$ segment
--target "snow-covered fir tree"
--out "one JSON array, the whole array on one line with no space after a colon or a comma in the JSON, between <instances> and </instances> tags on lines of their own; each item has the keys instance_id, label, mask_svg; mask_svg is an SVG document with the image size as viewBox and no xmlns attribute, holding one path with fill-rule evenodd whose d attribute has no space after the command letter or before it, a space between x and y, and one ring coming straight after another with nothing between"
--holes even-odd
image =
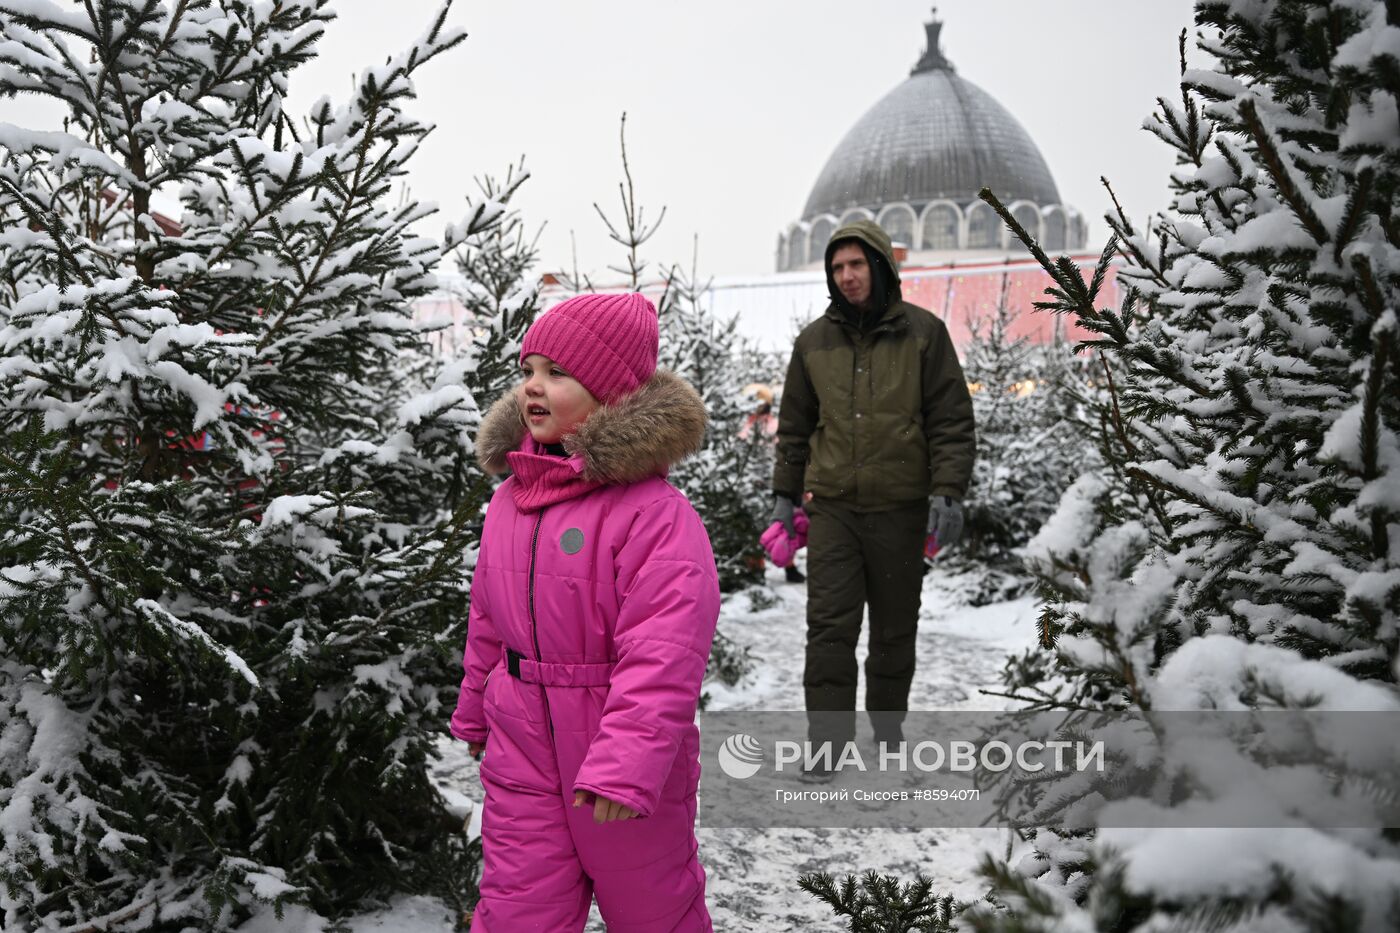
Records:
<instances>
[{"instance_id":1,"label":"snow-covered fir tree","mask_svg":"<svg viewBox=\"0 0 1400 933\"><path fill-rule=\"evenodd\" d=\"M456 339L440 346L449 352L459 352L463 346L473 345L477 364L471 369L485 394L496 398L518 378L518 365L510 353L512 345L518 354L518 342L536 313L540 279L534 269L538 260L538 238L542 228L531 234L519 212L509 208L497 222L467 239L453 255L459 276L451 282L451 292L463 308L464 317L458 322ZM485 203L507 202L529 177L523 161L508 168L503 182L490 175L478 182L479 200Z\"/></svg>"},{"instance_id":2,"label":"snow-covered fir tree","mask_svg":"<svg viewBox=\"0 0 1400 933\"><path fill-rule=\"evenodd\" d=\"M661 310L660 365L683 376L704 399L709 420L702 451L677 465L669 477L687 496L705 522L715 556L722 590L731 591L762 580L762 549L758 539L765 527L771 498L769 490L774 452L773 438L754 416L760 400L743 391L747 385L774 372L774 361L748 345L731 321L720 320L704 302L709 283L698 281L694 261L690 273L673 272L668 300Z\"/></svg>"},{"instance_id":3,"label":"snow-covered fir tree","mask_svg":"<svg viewBox=\"0 0 1400 933\"><path fill-rule=\"evenodd\" d=\"M458 275L451 290L462 306L464 316L453 325L457 335L449 344L438 343L440 348L451 347L442 355L447 362L443 375L451 374L466 389L475 404L468 430L474 438L479 414L519 382L518 354L523 336L539 311L539 278L533 270L538 257L536 236L529 236L521 214L508 207L497 221L469 235L454 254ZM509 168L503 183L488 175L480 184L479 205L505 205L528 177L523 163ZM490 483L473 455L454 463L448 502L454 504L465 489L478 496L483 483Z\"/></svg>"},{"instance_id":4,"label":"snow-covered fir tree","mask_svg":"<svg viewBox=\"0 0 1400 933\"><path fill-rule=\"evenodd\" d=\"M1027 543L1054 511L1063 492L1076 477L1093 468L1095 451L1085 443L1089 401L1095 391L1085 373L1085 359L1076 357L1058 330L1047 344L1012 334L1017 316L1025 311L1012 307L1008 300L1009 277L1005 275L997 304L970 318L971 336L964 350L964 372L970 385L978 430L978 453L968 497L963 543L950 556L981 566L994 575L998 570L1021 573L1016 550Z\"/></svg>"},{"instance_id":5,"label":"snow-covered fir tree","mask_svg":"<svg viewBox=\"0 0 1400 933\"><path fill-rule=\"evenodd\" d=\"M1042 619L1045 654L1010 666L1009 689L1039 708L1077 710L1400 710L1396 686L1400 612L1400 345L1395 314L1400 291L1400 225L1393 208L1400 181L1400 9L1394 3L1323 0L1199 1L1195 15L1210 68L1188 70L1182 33L1182 99L1162 102L1147 126L1177 151L1171 209L1142 230L1111 214L1126 297L1119 309L1098 306L1098 283L1035 250L1057 281L1049 302L1095 333L1109 395L1104 436L1105 466L1077 480L1027 552L1053 599ZM1323 799L1349 790L1313 766L1293 768L1290 781L1233 784L1187 756L1153 761L1155 794L1201 828L1037 832L1023 860L987 863L994 899L961 914L958 928L997 931L1209 929L1215 931L1390 931L1400 910L1400 843L1381 828L1334 829L1286 796L1283 786L1309 781ZM1288 829L1217 829L1213 814L1247 806ZM1041 791L1044 808L1094 807L1093 798L1050 783ZM1379 804L1394 770L1374 776Z\"/></svg>"},{"instance_id":6,"label":"snow-covered fir tree","mask_svg":"<svg viewBox=\"0 0 1400 933\"><path fill-rule=\"evenodd\" d=\"M437 242L413 232L435 208L389 194L429 127L407 110L420 69L464 37L443 26L446 5L410 49L360 73L347 103L319 100L304 121L283 110L291 72L310 58L332 15L326 0L95 0L82 6L0 0L0 97L30 92L54 97L68 109L62 128L0 127L0 798L0 925L7 929L219 928L239 920L255 901L301 900L330 915L389 891L468 885L472 861L426 770L455 694L469 564L486 483L452 485L469 456L478 403L460 364L417 386L427 348L409 304L434 290L436 264L501 218L504 197L484 197Z\"/></svg>"},{"instance_id":7,"label":"snow-covered fir tree","mask_svg":"<svg viewBox=\"0 0 1400 933\"><path fill-rule=\"evenodd\" d=\"M921 875L902 885L897 878L869 870L859 880L853 875L846 875L839 885L826 873L812 873L802 876L798 883L802 889L827 905L836 916L844 918L851 933L947 933L955 908L953 897L934 893L932 880Z\"/></svg>"}]
</instances>

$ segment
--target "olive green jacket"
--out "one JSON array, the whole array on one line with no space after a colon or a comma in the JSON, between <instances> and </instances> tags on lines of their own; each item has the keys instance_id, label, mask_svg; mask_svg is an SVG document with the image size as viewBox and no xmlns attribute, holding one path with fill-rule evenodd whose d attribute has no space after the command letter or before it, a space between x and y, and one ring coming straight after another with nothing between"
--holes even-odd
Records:
<instances>
[{"instance_id":1,"label":"olive green jacket","mask_svg":"<svg viewBox=\"0 0 1400 933\"><path fill-rule=\"evenodd\" d=\"M963 499L972 473L975 450L974 416L965 379L945 324L930 312L902 300L889 238L872 222L862 221L838 229L830 242L856 238L885 258L887 270L874 263L871 275L884 275L883 290L889 302L873 326L858 327L858 315L837 297L822 317L809 324L797 337L786 377L780 409L773 491L798 501L803 491L866 511L898 507L939 494ZM830 277L830 245L826 264L831 295L840 295Z\"/></svg>"}]
</instances>

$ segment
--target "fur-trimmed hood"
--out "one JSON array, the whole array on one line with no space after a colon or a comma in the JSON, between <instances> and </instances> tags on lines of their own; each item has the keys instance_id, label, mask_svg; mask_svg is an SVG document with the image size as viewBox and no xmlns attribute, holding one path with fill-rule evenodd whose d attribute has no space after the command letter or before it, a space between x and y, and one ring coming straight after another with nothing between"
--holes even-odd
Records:
<instances>
[{"instance_id":1,"label":"fur-trimmed hood","mask_svg":"<svg viewBox=\"0 0 1400 933\"><path fill-rule=\"evenodd\" d=\"M658 369L642 387L610 404L601 405L571 434L561 440L569 454L583 457L583 479L609 484L628 484L665 472L677 462L701 449L708 417L702 400L693 387L672 372ZM528 434L513 389L491 406L481 424L476 441L478 459L486 473L499 476L509 470L506 454L520 449Z\"/></svg>"}]
</instances>

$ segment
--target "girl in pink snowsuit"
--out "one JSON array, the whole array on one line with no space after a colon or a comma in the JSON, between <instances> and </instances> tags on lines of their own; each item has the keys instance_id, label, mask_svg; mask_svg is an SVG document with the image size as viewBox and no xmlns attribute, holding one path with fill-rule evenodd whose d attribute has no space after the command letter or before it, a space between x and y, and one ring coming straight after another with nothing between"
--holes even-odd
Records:
<instances>
[{"instance_id":1,"label":"girl in pink snowsuit","mask_svg":"<svg viewBox=\"0 0 1400 933\"><path fill-rule=\"evenodd\" d=\"M488 411L477 437L478 455L488 472L511 472L490 501L472 587L463 681L450 731L481 757L483 870L472 933L582 931L594 896L610 933L711 930L694 830L699 769L696 707L720 605L717 572L705 527L685 497L664 479L669 466L701 446L707 416L697 392L675 375L656 369L658 333L656 310L642 295L582 295L550 309L527 330L520 356L524 383Z\"/></svg>"}]
</instances>

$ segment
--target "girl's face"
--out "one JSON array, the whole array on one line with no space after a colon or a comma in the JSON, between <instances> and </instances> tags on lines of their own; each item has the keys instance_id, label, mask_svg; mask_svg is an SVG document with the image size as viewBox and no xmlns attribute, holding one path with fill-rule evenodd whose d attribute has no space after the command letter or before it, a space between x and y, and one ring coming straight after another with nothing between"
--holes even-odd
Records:
<instances>
[{"instance_id":1,"label":"girl's face","mask_svg":"<svg viewBox=\"0 0 1400 933\"><path fill-rule=\"evenodd\" d=\"M541 354L530 354L521 363L522 382L516 391L517 402L533 439L540 444L558 443L562 437L570 433L599 406L599 402L576 380L551 360Z\"/></svg>"}]
</instances>

